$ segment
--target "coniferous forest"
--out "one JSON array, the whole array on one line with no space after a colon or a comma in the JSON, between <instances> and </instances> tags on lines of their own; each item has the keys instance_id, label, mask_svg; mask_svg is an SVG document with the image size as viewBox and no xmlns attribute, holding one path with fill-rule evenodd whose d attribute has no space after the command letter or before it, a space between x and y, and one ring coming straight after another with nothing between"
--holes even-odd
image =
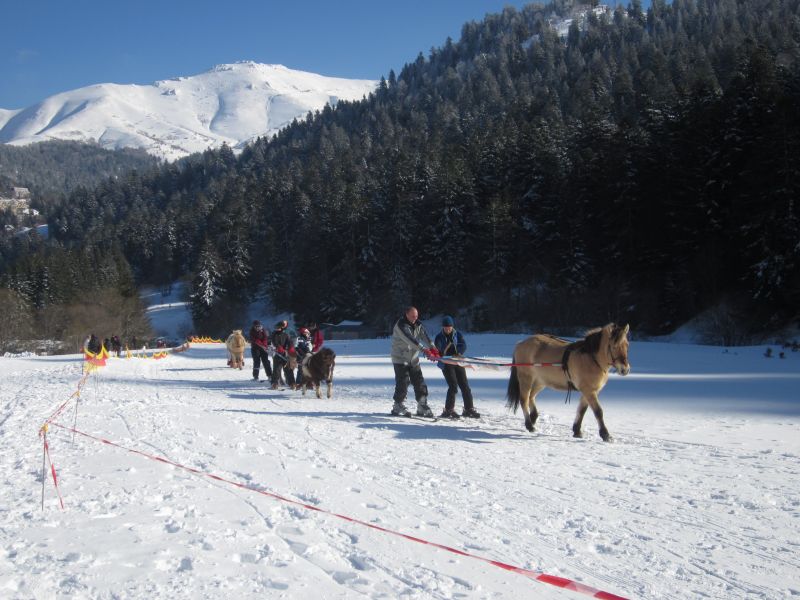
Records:
<instances>
[{"instance_id":1,"label":"coniferous forest","mask_svg":"<svg viewBox=\"0 0 800 600\"><path fill-rule=\"evenodd\" d=\"M800 0L654 0L645 12L638 0L625 7L592 11L574 1L560 0L546 6L533 4L465 24L459 41L449 40L382 79L374 94L360 102L342 102L295 123L271 139L259 139L237 157L228 147L77 188L48 211L51 240L3 238L0 244L0 285L32 323L48 308L70 304L97 289L133 290L136 285L189 279L196 330L213 335L241 322L242 308L254 300L317 322L357 318L384 329L406 303L419 306L423 315L445 312L459 315L472 330L517 327L557 330L623 320L642 333L663 334L711 308L741 331L752 334L797 323L800 291ZM557 19L576 16L564 36L551 26Z\"/></svg>"},{"instance_id":2,"label":"coniferous forest","mask_svg":"<svg viewBox=\"0 0 800 600\"><path fill-rule=\"evenodd\" d=\"M146 170L156 167L158 160L143 150L128 148L114 151L105 149L98 145L74 141L53 140L24 146L15 146L0 144L0 191L10 184L30 188L34 198L45 203L42 208L46 210L48 202L70 193L78 187L94 187L109 177L117 177L131 170Z\"/></svg>"}]
</instances>

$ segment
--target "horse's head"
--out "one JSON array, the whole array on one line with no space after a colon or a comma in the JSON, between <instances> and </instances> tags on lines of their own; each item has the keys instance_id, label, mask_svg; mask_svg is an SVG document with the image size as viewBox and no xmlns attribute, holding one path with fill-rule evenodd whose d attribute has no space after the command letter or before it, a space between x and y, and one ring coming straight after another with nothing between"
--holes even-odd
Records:
<instances>
[{"instance_id":1,"label":"horse's head","mask_svg":"<svg viewBox=\"0 0 800 600\"><path fill-rule=\"evenodd\" d=\"M628 360L628 354L629 342L627 336L629 332L629 325L621 326L614 324L611 328L609 339L608 353L611 364L621 375L626 376L630 371L630 366Z\"/></svg>"},{"instance_id":2,"label":"horse's head","mask_svg":"<svg viewBox=\"0 0 800 600\"><path fill-rule=\"evenodd\" d=\"M334 351L329 348L325 347L320 350L319 354L320 354L322 362L327 366L333 364L336 356Z\"/></svg>"}]
</instances>

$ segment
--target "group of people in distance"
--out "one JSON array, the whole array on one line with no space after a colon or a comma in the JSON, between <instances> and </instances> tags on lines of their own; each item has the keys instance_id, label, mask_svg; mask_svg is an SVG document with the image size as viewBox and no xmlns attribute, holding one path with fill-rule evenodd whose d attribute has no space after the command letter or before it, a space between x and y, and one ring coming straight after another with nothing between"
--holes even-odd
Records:
<instances>
[{"instance_id":1,"label":"group of people in distance","mask_svg":"<svg viewBox=\"0 0 800 600\"><path fill-rule=\"evenodd\" d=\"M324 339L323 334L316 323L311 323L306 327L299 328L296 340L288 333L288 322L284 320L277 323L273 331L268 333L259 320L254 320L249 333L253 363L253 380L259 380L260 367L263 363L265 375L271 382L271 389L278 389L282 375L287 385L297 390L302 382L302 370L301 366L303 358L309 354L316 352L322 347ZM295 378L294 368L298 370Z\"/></svg>"},{"instance_id":2,"label":"group of people in distance","mask_svg":"<svg viewBox=\"0 0 800 600\"><path fill-rule=\"evenodd\" d=\"M122 347L122 343L119 336L115 334L110 337L102 340L92 332L90 335L85 338L83 345L83 349L94 354L98 354L104 346L107 351L115 354L117 357L121 356ZM134 336L133 341L135 347L135 338Z\"/></svg>"},{"instance_id":3,"label":"group of people in distance","mask_svg":"<svg viewBox=\"0 0 800 600\"><path fill-rule=\"evenodd\" d=\"M442 321L442 328L432 341L424 326L419 320L418 310L414 306L409 306L402 317L394 324L392 335L391 355L395 376L395 389L391 414L398 416L412 416L405 404L409 383L413 386L417 403L416 416L434 417L428 403L428 390L419 362L420 353L435 361L442 370L448 386L444 409L439 418L459 419L459 415L455 410L455 402L456 392L460 389L463 401L463 409L461 416L469 418L479 418L480 414L474 408L471 390L467 380L466 369L462 366L437 360L447 356L454 357L462 356L466 350L466 342L461 332L457 331L452 317L446 315Z\"/></svg>"},{"instance_id":4,"label":"group of people in distance","mask_svg":"<svg viewBox=\"0 0 800 600\"><path fill-rule=\"evenodd\" d=\"M419 318L417 307L409 306L393 327L391 342L391 360L394 368L395 384L391 414L397 416L412 416L405 403L409 385L413 386L417 405L416 416L434 417L428 403L428 390L420 365L420 353L437 363L448 385L444 409L439 418L458 419L462 417L479 419L480 415L475 409L465 367L440 360L443 357L463 357L467 347L465 339L461 332L455 329L454 319L446 315L442 320L442 329L432 340ZM316 323L309 323L307 327L298 328L296 340L288 333L288 321L279 321L270 334L259 320L254 320L249 334L253 364L252 379L258 381L262 364L272 389L278 389L282 378L291 389L299 389L302 382L302 362L304 357L319 350L323 346L324 335ZM455 409L456 395L460 389L463 402L463 409L460 415Z\"/></svg>"}]
</instances>

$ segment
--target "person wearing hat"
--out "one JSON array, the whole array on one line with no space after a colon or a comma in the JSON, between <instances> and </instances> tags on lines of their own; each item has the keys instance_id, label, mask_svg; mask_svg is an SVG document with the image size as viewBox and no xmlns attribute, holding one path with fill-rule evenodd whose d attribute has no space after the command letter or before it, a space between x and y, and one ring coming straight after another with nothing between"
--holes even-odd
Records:
<instances>
[{"instance_id":1,"label":"person wearing hat","mask_svg":"<svg viewBox=\"0 0 800 600\"><path fill-rule=\"evenodd\" d=\"M272 379L272 371L269 360L268 348L269 346L269 338L266 331L259 320L254 320L251 328L249 332L249 337L251 345L251 353L253 360L253 380L258 381L261 362L263 363L265 374L268 379Z\"/></svg>"},{"instance_id":2,"label":"person wearing hat","mask_svg":"<svg viewBox=\"0 0 800 600\"><path fill-rule=\"evenodd\" d=\"M443 418L459 419L459 415L455 410L455 399L458 388L460 389L463 401L463 409L462 416L472 418L479 418L480 414L474 409L472 393L467 380L466 367L439 361L438 365L442 370L448 385L445 406L441 416ZM445 316L442 321L442 329L435 337L435 345L442 357L454 357L463 356L467 346L463 335L454 328L454 319L450 316Z\"/></svg>"},{"instance_id":3,"label":"person wearing hat","mask_svg":"<svg viewBox=\"0 0 800 600\"><path fill-rule=\"evenodd\" d=\"M395 323L392 335L391 358L395 373L395 390L393 398L394 402L391 414L397 416L412 416L405 405L409 382L413 385L417 404L416 416L433 417L433 413L428 405L428 389L423 376L419 361L420 351L431 360L438 358L438 353L424 326L418 319L418 311L415 307L411 306L405 310L404 316Z\"/></svg>"},{"instance_id":4,"label":"person wearing hat","mask_svg":"<svg viewBox=\"0 0 800 600\"><path fill-rule=\"evenodd\" d=\"M310 332L308 328L302 327L298 330L298 335L295 346L295 350L297 357L297 372L295 381L297 390L298 388L299 390L303 380L302 365L304 358L312 353L313 345Z\"/></svg>"},{"instance_id":5,"label":"person wearing hat","mask_svg":"<svg viewBox=\"0 0 800 600\"><path fill-rule=\"evenodd\" d=\"M295 355L295 349L290 336L287 332L288 322L284 320L277 323L275 329L272 333L271 338L271 342L274 348L272 375L272 389L278 390L281 372L283 372L287 385L293 388L295 383L293 370L289 365L289 357Z\"/></svg>"},{"instance_id":6,"label":"person wearing hat","mask_svg":"<svg viewBox=\"0 0 800 600\"><path fill-rule=\"evenodd\" d=\"M316 352L320 350L324 342L324 338L322 330L319 327L316 322L310 322L307 328L310 333L312 344L312 352Z\"/></svg>"}]
</instances>

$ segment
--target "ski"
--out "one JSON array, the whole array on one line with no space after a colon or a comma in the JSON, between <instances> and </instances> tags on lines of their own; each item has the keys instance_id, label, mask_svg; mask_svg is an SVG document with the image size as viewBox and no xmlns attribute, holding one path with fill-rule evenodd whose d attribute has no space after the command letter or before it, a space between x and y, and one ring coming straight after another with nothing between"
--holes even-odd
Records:
<instances>
[{"instance_id":1,"label":"ski","mask_svg":"<svg viewBox=\"0 0 800 600\"><path fill-rule=\"evenodd\" d=\"M413 414L407 415L397 415L390 413L388 416L393 417L404 419L411 419L423 421L432 423L437 421L440 419L437 417L427 417Z\"/></svg>"}]
</instances>

